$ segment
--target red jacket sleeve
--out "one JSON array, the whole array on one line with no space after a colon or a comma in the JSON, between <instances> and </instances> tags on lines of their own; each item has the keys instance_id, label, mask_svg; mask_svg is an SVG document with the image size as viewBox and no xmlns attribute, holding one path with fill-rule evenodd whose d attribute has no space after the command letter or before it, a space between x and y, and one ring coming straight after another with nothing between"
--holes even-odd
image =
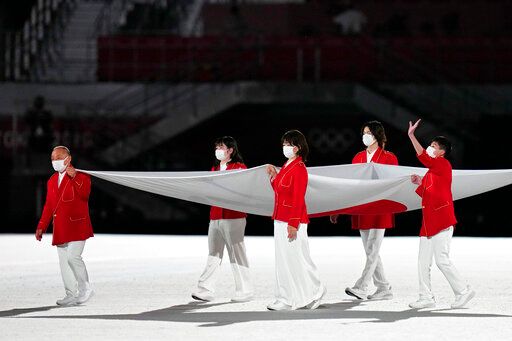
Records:
<instances>
[{"instance_id":1,"label":"red jacket sleeve","mask_svg":"<svg viewBox=\"0 0 512 341\"><path fill-rule=\"evenodd\" d=\"M389 165L399 165L398 160L395 154L391 153L389 153L389 157L388 162Z\"/></svg>"},{"instance_id":2,"label":"red jacket sleeve","mask_svg":"<svg viewBox=\"0 0 512 341\"><path fill-rule=\"evenodd\" d=\"M273 178L275 179L270 179L269 177L269 181L271 185L271 186L274 190L274 191L276 190L275 185L276 181L275 180L277 176L275 177Z\"/></svg>"},{"instance_id":3,"label":"red jacket sleeve","mask_svg":"<svg viewBox=\"0 0 512 341\"><path fill-rule=\"evenodd\" d=\"M422 184L421 184L416 188L415 192L421 197L423 197L424 188Z\"/></svg>"},{"instance_id":4,"label":"red jacket sleeve","mask_svg":"<svg viewBox=\"0 0 512 341\"><path fill-rule=\"evenodd\" d=\"M303 210L308 180L308 174L306 169L304 166L300 166L298 170L294 175L292 183L292 193L293 193L291 205L290 218L287 224L298 229L301 219L303 213L302 210Z\"/></svg>"},{"instance_id":5,"label":"red jacket sleeve","mask_svg":"<svg viewBox=\"0 0 512 341\"><path fill-rule=\"evenodd\" d=\"M83 199L84 200L88 200L89 198L90 193L91 189L91 180L89 175L82 173L77 173L76 177L70 180L71 183L79 197Z\"/></svg>"},{"instance_id":6,"label":"red jacket sleeve","mask_svg":"<svg viewBox=\"0 0 512 341\"><path fill-rule=\"evenodd\" d=\"M429 168L432 166L432 162L433 158L432 158L427 154L425 149L423 149L422 153L418 155L417 153L417 157L418 159L425 167Z\"/></svg>"},{"instance_id":7,"label":"red jacket sleeve","mask_svg":"<svg viewBox=\"0 0 512 341\"><path fill-rule=\"evenodd\" d=\"M419 155L417 155L419 161L433 173L437 175L438 175L443 172L442 171L442 160L439 159L441 158L433 158L431 157L427 154L425 148L422 153Z\"/></svg>"},{"instance_id":8,"label":"red jacket sleeve","mask_svg":"<svg viewBox=\"0 0 512 341\"><path fill-rule=\"evenodd\" d=\"M49 226L52 220L53 211L54 207L54 203L52 201L52 197L50 196L49 185L49 180L47 183L47 190L45 202L41 217L37 227L37 229L41 229L45 232Z\"/></svg>"},{"instance_id":9,"label":"red jacket sleeve","mask_svg":"<svg viewBox=\"0 0 512 341\"><path fill-rule=\"evenodd\" d=\"M275 181L276 177L278 176L276 175L277 176L273 178L275 179L271 180L269 177L269 181L271 185L271 186L275 192L276 189L275 186L276 181L275 183ZM278 170L277 172L278 174L280 170Z\"/></svg>"}]
</instances>

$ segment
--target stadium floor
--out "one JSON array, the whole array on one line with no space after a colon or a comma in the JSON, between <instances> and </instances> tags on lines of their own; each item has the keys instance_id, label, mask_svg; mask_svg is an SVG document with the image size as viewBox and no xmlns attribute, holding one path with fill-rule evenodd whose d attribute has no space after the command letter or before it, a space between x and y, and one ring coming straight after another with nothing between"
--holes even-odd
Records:
<instances>
[{"instance_id":1,"label":"stadium floor","mask_svg":"<svg viewBox=\"0 0 512 341\"><path fill-rule=\"evenodd\" d=\"M381 251L386 274L393 287L394 299L389 301L355 301L345 295L344 288L353 284L363 268L364 256L361 239L352 237L310 237L311 253L328 291L322 306L314 311L269 312L265 307L273 299L274 283L274 246L272 237L245 237L256 293L255 299L247 303L230 303L234 285L228 258L224 260L219 278L216 300L210 303L191 302L190 294L206 262L207 250L207 236L99 235L87 242L84 256L96 294L86 305L59 309L54 301L64 296L56 250L52 247L49 234L39 244L32 235L5 235L0 235L0 339L11 340L37 339L110 340L155 339L178 340L306 340L405 340L463 339L468 340L512 340L512 238L472 238L454 237L450 254L455 265L476 291L477 295L465 309L450 310L453 293L434 264L432 279L438 305L435 309L412 310L406 305L417 298L417 261L418 238L406 237L385 238Z\"/></svg>"}]
</instances>

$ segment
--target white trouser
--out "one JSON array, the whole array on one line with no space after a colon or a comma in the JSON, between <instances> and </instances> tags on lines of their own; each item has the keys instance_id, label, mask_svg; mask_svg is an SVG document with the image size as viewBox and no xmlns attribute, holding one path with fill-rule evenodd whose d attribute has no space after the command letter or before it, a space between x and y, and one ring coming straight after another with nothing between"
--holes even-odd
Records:
<instances>
[{"instance_id":1,"label":"white trouser","mask_svg":"<svg viewBox=\"0 0 512 341\"><path fill-rule=\"evenodd\" d=\"M79 293L84 292L89 286L89 280L87 270L84 262L81 256L85 245L85 240L83 241L74 241L63 244L57 245L61 274L65 289L67 295L75 296Z\"/></svg>"},{"instance_id":2,"label":"white trouser","mask_svg":"<svg viewBox=\"0 0 512 341\"><path fill-rule=\"evenodd\" d=\"M366 263L361 276L354 285L355 288L366 291L371 280L373 278L374 285L380 290L386 290L390 288L390 283L386 280L382 263L379 253L382 242L384 238L385 229L370 229L366 230L360 230L361 235L366 255Z\"/></svg>"},{"instance_id":3,"label":"white trouser","mask_svg":"<svg viewBox=\"0 0 512 341\"><path fill-rule=\"evenodd\" d=\"M303 307L320 298L324 292L324 288L319 278L318 271L310 256L307 231L307 224L300 224L297 234L297 238L293 241L289 241L288 236L287 223L279 221L274 221L275 256L276 260L276 285L275 290L276 300L288 305L295 309Z\"/></svg>"},{"instance_id":4,"label":"white trouser","mask_svg":"<svg viewBox=\"0 0 512 341\"><path fill-rule=\"evenodd\" d=\"M434 298L431 288L431 272L432 258L434 257L437 266L443 274L449 283L455 295L459 295L466 290L467 284L461 276L449 258L450 246L453 233L453 226L429 238L427 237L420 237L420 241L418 263L419 285L419 292L420 298Z\"/></svg>"},{"instance_id":5,"label":"white trouser","mask_svg":"<svg viewBox=\"0 0 512 341\"><path fill-rule=\"evenodd\" d=\"M208 236L209 254L206 266L199 280L198 285L200 289L209 291L215 293L215 285L218 275L219 269L223 256L225 247L228 253L235 282L235 288L236 292L246 294L252 293L253 290L249 270L249 266L244 241L246 221L245 217L238 219L229 219L211 220L209 225Z\"/></svg>"}]
</instances>

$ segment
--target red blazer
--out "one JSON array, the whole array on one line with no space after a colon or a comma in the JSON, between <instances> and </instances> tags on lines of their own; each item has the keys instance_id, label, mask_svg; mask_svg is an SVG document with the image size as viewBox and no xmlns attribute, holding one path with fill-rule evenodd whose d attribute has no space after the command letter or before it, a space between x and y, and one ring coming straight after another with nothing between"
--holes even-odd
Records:
<instances>
[{"instance_id":1,"label":"red blazer","mask_svg":"<svg viewBox=\"0 0 512 341\"><path fill-rule=\"evenodd\" d=\"M308 181L308 175L306 167L301 157L298 157L286 166L283 167L271 183L275 193L275 204L272 219L286 222L291 226L298 228L300 223L308 224L309 220L307 214L307 209L305 199Z\"/></svg>"},{"instance_id":2,"label":"red blazer","mask_svg":"<svg viewBox=\"0 0 512 341\"><path fill-rule=\"evenodd\" d=\"M385 229L394 227L394 214L383 214L379 215L352 215L352 229L367 229L376 228ZM397 157L391 152L384 150L379 147L375 152L372 158L371 162L379 163L381 164L398 165ZM353 164L358 163L367 163L367 151L363 150L355 155L352 161Z\"/></svg>"},{"instance_id":3,"label":"red blazer","mask_svg":"<svg viewBox=\"0 0 512 341\"><path fill-rule=\"evenodd\" d=\"M451 226L454 226L457 222L454 211L453 199L451 190L452 178L452 168L450 162L443 157L431 158L424 149L422 153L417 157L423 165L429 169L423 178L420 186L416 189L416 193L422 198L422 214L423 212L422 226L420 232L420 236L425 236L430 237Z\"/></svg>"},{"instance_id":4,"label":"red blazer","mask_svg":"<svg viewBox=\"0 0 512 341\"><path fill-rule=\"evenodd\" d=\"M231 219L235 219L246 218L248 214L241 212L235 211L218 207L212 206L210 212L210 220ZM227 163L227 170L242 169L247 169L246 165L242 163ZM221 166L215 166L217 167L212 167L211 171L219 171Z\"/></svg>"},{"instance_id":5,"label":"red blazer","mask_svg":"<svg viewBox=\"0 0 512 341\"><path fill-rule=\"evenodd\" d=\"M78 171L73 179L66 174L63 178L60 186L58 186L58 174L56 171L50 178L47 183L47 191L45 205L39 222L37 228L46 231L52 221L53 223L53 245L58 245L73 241L78 241L85 240L93 236L93 231L89 213L88 201L91 188L91 180L89 175L79 172Z\"/></svg>"}]
</instances>

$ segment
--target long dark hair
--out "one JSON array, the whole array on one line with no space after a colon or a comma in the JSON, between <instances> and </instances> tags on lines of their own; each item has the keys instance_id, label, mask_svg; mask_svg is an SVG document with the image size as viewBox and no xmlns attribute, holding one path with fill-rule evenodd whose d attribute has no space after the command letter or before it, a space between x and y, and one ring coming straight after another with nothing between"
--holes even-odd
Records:
<instances>
[{"instance_id":1,"label":"long dark hair","mask_svg":"<svg viewBox=\"0 0 512 341\"><path fill-rule=\"evenodd\" d=\"M305 137L300 131L296 130L290 130L283 135L281 139L281 144L287 142L294 146L298 147L297 155L301 156L304 162L306 161L309 154L309 148Z\"/></svg>"},{"instance_id":2,"label":"long dark hair","mask_svg":"<svg viewBox=\"0 0 512 341\"><path fill-rule=\"evenodd\" d=\"M361 128L361 135L365 134L364 133L364 127L368 127L370 131L377 141L380 148L384 149L387 142L387 138L386 136L384 127L381 122L374 120L373 121L369 121L364 124Z\"/></svg>"},{"instance_id":3,"label":"long dark hair","mask_svg":"<svg viewBox=\"0 0 512 341\"><path fill-rule=\"evenodd\" d=\"M238 145L236 141L233 137L229 136L224 136L215 139L214 144L215 147L219 146L223 144L229 149L232 147L233 151L231 155L231 160L227 163L244 163L241 153L239 152ZM215 165L217 166L221 165L219 160L215 158Z\"/></svg>"}]
</instances>

